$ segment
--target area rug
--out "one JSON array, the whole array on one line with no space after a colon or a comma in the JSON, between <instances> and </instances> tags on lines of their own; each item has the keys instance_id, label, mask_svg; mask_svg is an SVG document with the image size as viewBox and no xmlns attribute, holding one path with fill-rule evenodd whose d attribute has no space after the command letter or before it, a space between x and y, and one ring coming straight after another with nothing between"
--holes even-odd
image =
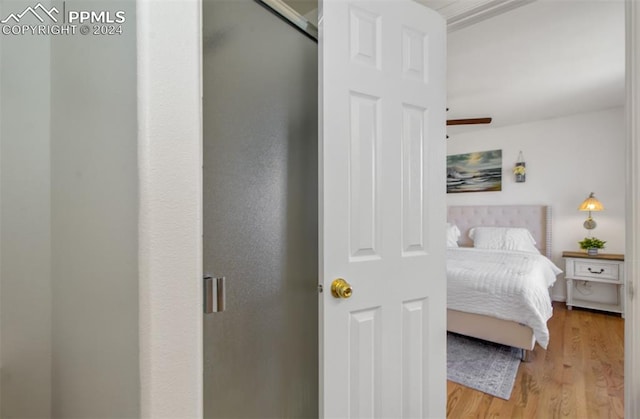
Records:
<instances>
[{"instance_id":1,"label":"area rug","mask_svg":"<svg viewBox=\"0 0 640 419\"><path fill-rule=\"evenodd\" d=\"M452 333L448 333L447 340L447 378L452 381L503 399L508 400L511 394L520 362L521 350L507 346L492 343L459 335Z\"/></svg>"}]
</instances>

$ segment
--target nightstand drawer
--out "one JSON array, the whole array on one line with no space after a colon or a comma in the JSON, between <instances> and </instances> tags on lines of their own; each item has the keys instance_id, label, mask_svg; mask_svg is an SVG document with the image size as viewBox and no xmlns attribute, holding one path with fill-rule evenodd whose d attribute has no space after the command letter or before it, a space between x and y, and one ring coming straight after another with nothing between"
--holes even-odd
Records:
<instances>
[{"instance_id":1,"label":"nightstand drawer","mask_svg":"<svg viewBox=\"0 0 640 419\"><path fill-rule=\"evenodd\" d=\"M609 263L601 261L589 260L573 260L573 277L577 279L581 278L590 279L594 279L616 281L620 280L619 264L615 263Z\"/></svg>"}]
</instances>

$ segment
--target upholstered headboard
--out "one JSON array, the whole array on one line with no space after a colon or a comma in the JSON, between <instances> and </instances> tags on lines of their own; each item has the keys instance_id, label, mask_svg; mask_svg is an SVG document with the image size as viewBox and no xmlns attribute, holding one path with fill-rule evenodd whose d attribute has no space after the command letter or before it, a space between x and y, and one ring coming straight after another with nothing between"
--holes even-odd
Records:
<instances>
[{"instance_id":1,"label":"upholstered headboard","mask_svg":"<svg viewBox=\"0 0 640 419\"><path fill-rule=\"evenodd\" d=\"M536 242L536 246L544 256L551 257L551 206L527 205L487 206L448 206L448 222L457 225L461 232L459 246L473 246L473 242L468 236L469 230L474 227L481 226L524 227L530 231Z\"/></svg>"}]
</instances>

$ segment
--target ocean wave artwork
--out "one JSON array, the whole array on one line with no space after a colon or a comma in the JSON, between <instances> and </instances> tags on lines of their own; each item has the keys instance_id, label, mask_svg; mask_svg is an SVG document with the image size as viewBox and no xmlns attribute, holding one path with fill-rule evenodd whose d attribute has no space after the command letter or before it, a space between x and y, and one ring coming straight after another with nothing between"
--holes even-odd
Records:
<instances>
[{"instance_id":1,"label":"ocean wave artwork","mask_svg":"<svg viewBox=\"0 0 640 419\"><path fill-rule=\"evenodd\" d=\"M502 150L485 151L451 155L447 156L447 193L477 192L492 191L501 191L502 187Z\"/></svg>"}]
</instances>

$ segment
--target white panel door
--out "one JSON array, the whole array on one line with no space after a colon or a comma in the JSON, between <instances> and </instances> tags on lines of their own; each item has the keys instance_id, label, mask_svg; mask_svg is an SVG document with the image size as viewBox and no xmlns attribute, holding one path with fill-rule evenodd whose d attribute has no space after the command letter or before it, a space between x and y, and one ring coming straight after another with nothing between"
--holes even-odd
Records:
<instances>
[{"instance_id":1,"label":"white panel door","mask_svg":"<svg viewBox=\"0 0 640 419\"><path fill-rule=\"evenodd\" d=\"M322 417L347 418L374 417L444 417L446 398L446 291L445 268L445 22L438 14L410 0L377 1L321 0L319 28L320 80L320 282L324 290L320 295L320 409ZM331 285L335 278L343 278L353 287L351 298L335 298L331 292Z\"/></svg>"}]
</instances>

